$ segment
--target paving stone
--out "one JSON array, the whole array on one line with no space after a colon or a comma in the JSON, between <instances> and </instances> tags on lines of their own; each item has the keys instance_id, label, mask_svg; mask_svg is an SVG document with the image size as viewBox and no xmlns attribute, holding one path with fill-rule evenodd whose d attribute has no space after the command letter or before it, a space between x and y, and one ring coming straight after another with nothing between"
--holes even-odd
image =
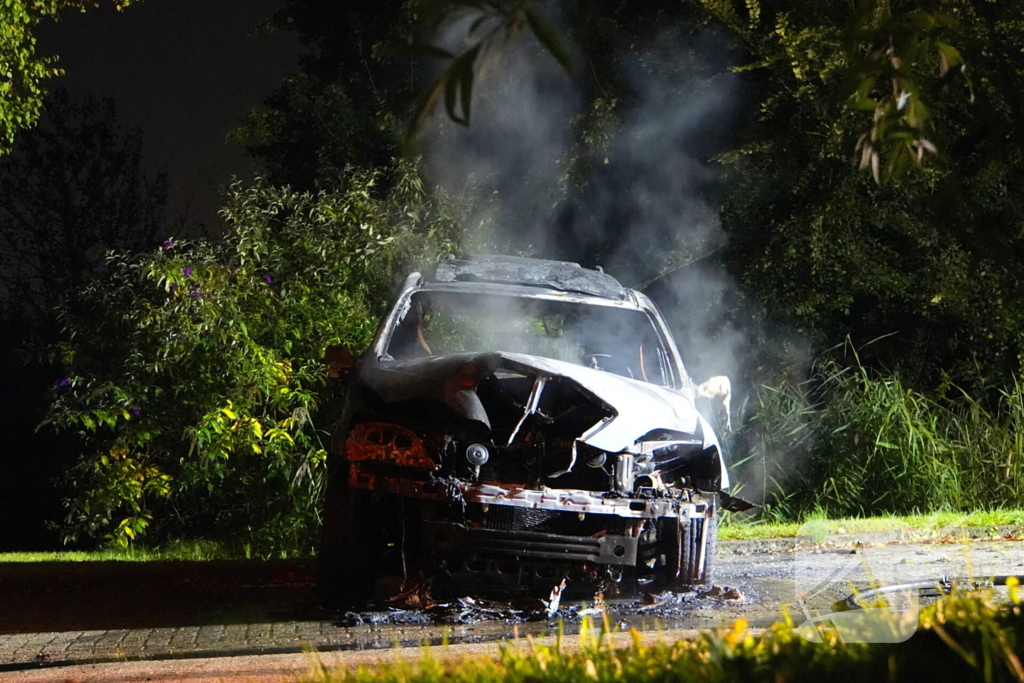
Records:
<instances>
[{"instance_id":1,"label":"paving stone","mask_svg":"<svg viewBox=\"0 0 1024 683\"><path fill-rule=\"evenodd\" d=\"M271 633L275 636L290 636L296 634L298 629L298 622L280 622L272 624Z\"/></svg>"},{"instance_id":2,"label":"paving stone","mask_svg":"<svg viewBox=\"0 0 1024 683\"><path fill-rule=\"evenodd\" d=\"M169 628L100 630L0 635L0 667L30 667L45 663L102 661L173 656L196 652L257 651L290 649L297 651L301 649L316 650L351 641L354 636L353 629L339 628L331 622L296 622L194 626Z\"/></svg>"},{"instance_id":3,"label":"paving stone","mask_svg":"<svg viewBox=\"0 0 1024 683\"><path fill-rule=\"evenodd\" d=\"M262 623L260 624L251 624L247 626L246 639L250 640L257 639L265 639L271 635L273 624Z\"/></svg>"},{"instance_id":4,"label":"paving stone","mask_svg":"<svg viewBox=\"0 0 1024 683\"><path fill-rule=\"evenodd\" d=\"M183 627L174 631L170 639L169 644L171 647L178 648L191 646L195 644L199 629L199 627Z\"/></svg>"}]
</instances>

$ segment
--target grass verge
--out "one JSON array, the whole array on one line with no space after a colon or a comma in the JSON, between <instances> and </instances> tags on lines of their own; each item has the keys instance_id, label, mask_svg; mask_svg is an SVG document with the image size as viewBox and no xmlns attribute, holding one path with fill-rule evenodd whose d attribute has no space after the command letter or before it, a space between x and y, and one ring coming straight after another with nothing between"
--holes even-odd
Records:
<instances>
[{"instance_id":1,"label":"grass verge","mask_svg":"<svg viewBox=\"0 0 1024 683\"><path fill-rule=\"evenodd\" d=\"M106 561L147 562L169 560L203 561L221 559L237 559L220 544L210 541L180 541L170 543L163 547L154 549L132 548L111 548L92 551L20 552L0 553L0 563L53 562L95 562Z\"/></svg>"},{"instance_id":2,"label":"grass verge","mask_svg":"<svg viewBox=\"0 0 1024 683\"><path fill-rule=\"evenodd\" d=\"M896 644L844 644L833 631L824 633L823 643L804 640L791 620L783 620L759 635L751 634L742 618L732 626L679 642L648 644L634 630L631 645L621 649L610 644L606 631L585 630L580 637L580 647L572 650L556 645L503 645L497 657L457 660L426 656L417 662L400 662L349 671L321 671L311 680L324 682L371 683L493 683L531 683L593 681L647 682L652 681L702 681L710 683L733 681L776 683L782 681L805 680L819 683L869 681L1024 681L1024 671L1018 653L1024 652L1024 613L1014 590L1010 604L997 604L989 594L949 597L922 611L919 631L905 642Z\"/></svg>"},{"instance_id":3,"label":"grass verge","mask_svg":"<svg viewBox=\"0 0 1024 683\"><path fill-rule=\"evenodd\" d=\"M859 518L829 519L821 515L811 515L799 523L781 523L734 521L728 520L719 527L719 540L749 540L795 536L805 522L816 521L823 523L831 534L866 533L898 530L908 525L915 528L930 528L965 527L986 528L1017 525L1024 525L1024 510L992 510L968 514L956 512L939 512L928 514L906 515L889 515Z\"/></svg>"}]
</instances>

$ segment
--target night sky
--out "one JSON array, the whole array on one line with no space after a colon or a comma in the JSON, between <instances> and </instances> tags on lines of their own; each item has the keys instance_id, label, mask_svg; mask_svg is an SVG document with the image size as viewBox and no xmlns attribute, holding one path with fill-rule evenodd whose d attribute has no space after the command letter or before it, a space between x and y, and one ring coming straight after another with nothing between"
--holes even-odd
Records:
<instances>
[{"instance_id":1,"label":"night sky","mask_svg":"<svg viewBox=\"0 0 1024 683\"><path fill-rule=\"evenodd\" d=\"M47 88L65 87L75 99L89 94L116 99L121 125L141 128L145 139L144 165L151 174L164 170L169 174L168 224L183 213L189 222L201 221L215 230L221 219L217 216L219 189L229 182L232 175L246 176L248 162L241 146L225 142L226 135L248 111L257 106L274 90L285 72L296 69L300 47L294 33L251 36L252 28L279 8L280 0L143 0L120 13L105 5L84 13L66 12L57 24L40 27L38 44L41 54L58 54L67 76L48 80Z\"/></svg>"}]
</instances>

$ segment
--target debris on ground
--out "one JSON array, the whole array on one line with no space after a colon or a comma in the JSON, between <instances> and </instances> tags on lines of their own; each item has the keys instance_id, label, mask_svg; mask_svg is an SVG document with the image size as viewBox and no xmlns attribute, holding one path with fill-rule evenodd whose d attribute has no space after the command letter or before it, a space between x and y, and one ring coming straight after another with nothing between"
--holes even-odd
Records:
<instances>
[{"instance_id":1,"label":"debris on ground","mask_svg":"<svg viewBox=\"0 0 1024 683\"><path fill-rule=\"evenodd\" d=\"M737 601L745 599L743 595L736 587L730 587L726 589L723 595L723 599L728 600L732 600Z\"/></svg>"},{"instance_id":2,"label":"debris on ground","mask_svg":"<svg viewBox=\"0 0 1024 683\"><path fill-rule=\"evenodd\" d=\"M562 594L567 585L567 581L564 577L560 582L553 587L546 605L546 611L548 618L553 617L557 612L559 608Z\"/></svg>"},{"instance_id":3,"label":"debris on ground","mask_svg":"<svg viewBox=\"0 0 1024 683\"><path fill-rule=\"evenodd\" d=\"M467 625L476 623L501 621L511 624L528 622L561 620L570 623L578 623L586 617L602 619L608 618L614 621L634 615L669 616L690 610L703 610L723 601L734 602L746 601L747 597L737 587L716 585L700 592L694 588L656 593L643 593L634 599L606 601L603 594L599 594L591 601L566 605L561 601L568 582L563 579L552 588L547 599L535 598L519 598L503 600L493 600L470 596L464 596L450 601L438 602L430 598L426 585L419 584L389 599L386 609L360 612L347 612L337 620L339 626L423 624L446 625ZM429 605L422 608L415 608L416 604Z\"/></svg>"},{"instance_id":4,"label":"debris on ground","mask_svg":"<svg viewBox=\"0 0 1024 683\"><path fill-rule=\"evenodd\" d=\"M348 611L338 616L335 622L336 626L344 627L394 625L431 625L435 623L431 616L421 611L413 610L389 609L391 610Z\"/></svg>"},{"instance_id":5,"label":"debris on ground","mask_svg":"<svg viewBox=\"0 0 1024 683\"><path fill-rule=\"evenodd\" d=\"M434 617L442 623L467 624L490 620L500 620L512 623L542 619L546 617L546 606L544 601L538 599L525 601L502 602L477 599L467 596L445 605L438 605L431 611Z\"/></svg>"},{"instance_id":6,"label":"debris on ground","mask_svg":"<svg viewBox=\"0 0 1024 683\"><path fill-rule=\"evenodd\" d=\"M433 607L438 603L430 596L430 581L416 581L411 587L404 590L387 600L388 604L398 609L413 610L425 610Z\"/></svg>"},{"instance_id":7,"label":"debris on ground","mask_svg":"<svg viewBox=\"0 0 1024 683\"><path fill-rule=\"evenodd\" d=\"M713 585L710 589L699 595L703 598L713 598L725 600L736 601L743 600L745 596L735 587Z\"/></svg>"}]
</instances>

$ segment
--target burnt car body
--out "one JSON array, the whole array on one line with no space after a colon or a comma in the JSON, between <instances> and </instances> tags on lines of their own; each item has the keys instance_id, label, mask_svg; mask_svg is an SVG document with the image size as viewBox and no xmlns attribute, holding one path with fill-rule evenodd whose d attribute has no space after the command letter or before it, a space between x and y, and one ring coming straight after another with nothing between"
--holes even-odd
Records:
<instances>
[{"instance_id":1,"label":"burnt car body","mask_svg":"<svg viewBox=\"0 0 1024 683\"><path fill-rule=\"evenodd\" d=\"M355 363L335 362L336 370L348 364L346 403L332 439L321 561L321 598L330 606L372 599L376 580L386 574L429 578L437 592L471 582L477 590L546 591L564 577L571 588L708 583L715 549L717 507L729 480L723 453L712 428L696 409L694 388L662 316L647 296L623 287L612 276L571 263L494 256L442 261L429 272L410 274L369 350Z\"/></svg>"}]
</instances>

